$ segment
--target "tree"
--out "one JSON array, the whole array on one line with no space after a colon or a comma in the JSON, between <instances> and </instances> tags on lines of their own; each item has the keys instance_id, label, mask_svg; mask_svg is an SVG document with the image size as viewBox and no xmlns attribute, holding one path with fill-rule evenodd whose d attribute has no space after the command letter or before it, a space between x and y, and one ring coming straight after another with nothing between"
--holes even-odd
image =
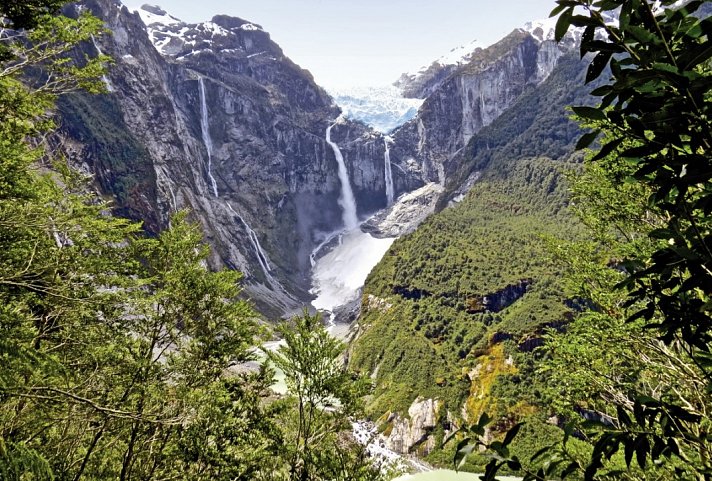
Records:
<instances>
[{"instance_id":1,"label":"tree","mask_svg":"<svg viewBox=\"0 0 712 481\"><path fill-rule=\"evenodd\" d=\"M550 366L553 372L566 366L571 404L584 399L601 411L595 413L596 423L576 423L593 447L587 460L573 455L565 448L551 448L543 466L527 470L525 479L544 479L558 474L561 478L581 469L585 479L610 478L645 479L650 476L708 480L712 475L709 415L712 359L710 355L712 271L710 204L712 168L710 126L712 79L710 67L712 20L699 13L705 2L691 1L681 5L671 0L558 0L552 15L559 15L555 34L560 40L571 25L582 28L581 55L592 55L586 82L610 74L610 81L592 92L602 99L597 107L573 107L577 116L593 128L577 145L583 149L604 134L583 178L575 182L581 216L591 228L596 242L566 248L563 252L579 285L578 291L594 308L578 318L565 338L555 338L549 346L558 357ZM491 480L501 466L521 464L509 456L504 442L490 445L496 453L486 477ZM472 445L472 438L459 447L463 456ZM567 429L565 440L575 431L573 426ZM631 463L635 456L638 470Z\"/></svg>"},{"instance_id":2,"label":"tree","mask_svg":"<svg viewBox=\"0 0 712 481\"><path fill-rule=\"evenodd\" d=\"M619 156L635 166L630 180L650 189L649 206L666 218L664 225L650 233L651 237L667 241L646 258L632 258L625 264L630 273L625 284L629 288L632 302L645 300L643 308L635 315L650 320L657 313L662 314L655 326L667 344L678 338L694 349L707 353L712 339L709 294L712 290L712 256L710 249L710 179L712 175L712 137L709 120L712 85L709 61L712 57L708 37L712 27L712 18L700 19L693 15L705 2L691 1L678 8L669 8L674 1L663 1L659 8L652 2L619 1L599 2L560 2L555 12L562 12L557 25L558 33L572 25L585 28L581 45L581 54L595 54L588 71L587 82L597 78L609 64L612 77L611 82L595 90L592 95L603 97L598 107L573 109L581 118L600 121L600 127L584 137L578 146L584 146L604 130L609 134L595 160L603 158L627 141L634 143L619 152ZM617 26L605 21L606 14L621 7ZM575 6L584 7L589 15L575 15Z\"/></svg>"},{"instance_id":3,"label":"tree","mask_svg":"<svg viewBox=\"0 0 712 481\"><path fill-rule=\"evenodd\" d=\"M0 3L0 9L19 30L7 31L1 41L7 56L0 66L0 334L0 478L5 479L153 479L161 477L200 479L249 479L264 466L258 458L273 447L270 422L260 418L267 373L227 375L228 368L251 358L250 349L259 333L255 313L246 301L239 299L239 272L210 272L206 266L208 250L197 227L187 221L187 212L177 214L170 229L153 239L144 237L139 224L107 215L111 206L90 191L88 183L48 147L48 139L54 134L53 111L56 96L79 89L101 91L104 57L72 61L71 49L102 31L101 21L86 14L76 19L43 14L54 9L58 2L29 1ZM215 445L225 448L218 455L211 451Z\"/></svg>"},{"instance_id":4,"label":"tree","mask_svg":"<svg viewBox=\"0 0 712 481\"><path fill-rule=\"evenodd\" d=\"M289 394L294 397L295 406L292 417L296 425L286 433L288 463L290 467L290 479L295 481L368 479L373 480L380 478L380 474L366 457L363 449L342 433L351 429L348 416L359 412L359 400L365 393L365 380L357 378L346 370L342 357L344 345L328 333L318 316L306 312L301 316L293 318L291 322L280 325L277 331L282 335L283 343L276 351L267 351L268 358L285 374Z\"/></svg>"}]
</instances>

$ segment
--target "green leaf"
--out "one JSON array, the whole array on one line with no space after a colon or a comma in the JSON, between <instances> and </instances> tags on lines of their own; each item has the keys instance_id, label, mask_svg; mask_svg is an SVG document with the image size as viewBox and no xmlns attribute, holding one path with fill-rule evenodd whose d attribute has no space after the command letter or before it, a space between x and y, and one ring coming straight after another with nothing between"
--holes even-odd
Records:
<instances>
[{"instance_id":1,"label":"green leaf","mask_svg":"<svg viewBox=\"0 0 712 481\"><path fill-rule=\"evenodd\" d=\"M574 461L573 460L561 473L561 478L564 479L570 475L574 473L580 469L580 466L578 462Z\"/></svg>"},{"instance_id":2,"label":"green leaf","mask_svg":"<svg viewBox=\"0 0 712 481\"><path fill-rule=\"evenodd\" d=\"M482 413L476 425L477 427L481 428L485 428L491 421L492 420L486 412L485 412L483 413Z\"/></svg>"},{"instance_id":3,"label":"green leaf","mask_svg":"<svg viewBox=\"0 0 712 481\"><path fill-rule=\"evenodd\" d=\"M509 429L503 441L502 440L502 445L506 447L507 446L511 443L520 430L521 428L525 423L523 422L519 422Z\"/></svg>"},{"instance_id":4,"label":"green leaf","mask_svg":"<svg viewBox=\"0 0 712 481\"><path fill-rule=\"evenodd\" d=\"M594 162L602 159L606 157L610 154L623 142L624 138L618 138L613 140L602 146L601 150L590 160L594 161Z\"/></svg>"},{"instance_id":5,"label":"green leaf","mask_svg":"<svg viewBox=\"0 0 712 481\"><path fill-rule=\"evenodd\" d=\"M624 426L628 426L632 424L632 421L630 417L626 411L624 407L619 405L620 406L616 406L617 413L617 417L620 424Z\"/></svg>"},{"instance_id":6,"label":"green leaf","mask_svg":"<svg viewBox=\"0 0 712 481\"><path fill-rule=\"evenodd\" d=\"M585 83L589 83L599 77L608 64L611 57L613 53L612 51L600 51L594 58L588 68L586 76Z\"/></svg>"},{"instance_id":7,"label":"green leaf","mask_svg":"<svg viewBox=\"0 0 712 481\"><path fill-rule=\"evenodd\" d=\"M636 458L639 465L641 469L645 469L647 460L648 453L650 450L650 445L646 435L640 435L636 441L635 446Z\"/></svg>"},{"instance_id":8,"label":"green leaf","mask_svg":"<svg viewBox=\"0 0 712 481\"><path fill-rule=\"evenodd\" d=\"M550 446L544 446L546 447L540 449L532 455L531 459L530 459L532 463L548 452L551 451L552 447Z\"/></svg>"},{"instance_id":9,"label":"green leaf","mask_svg":"<svg viewBox=\"0 0 712 481\"><path fill-rule=\"evenodd\" d=\"M579 117L583 119L590 120L605 121L606 117L605 113L599 108L584 106L573 106L572 109L575 114Z\"/></svg>"},{"instance_id":10,"label":"green leaf","mask_svg":"<svg viewBox=\"0 0 712 481\"><path fill-rule=\"evenodd\" d=\"M592 132L582 135L575 146L575 150L581 150L587 147L593 143L600 133L600 129Z\"/></svg>"},{"instance_id":11,"label":"green leaf","mask_svg":"<svg viewBox=\"0 0 712 481\"><path fill-rule=\"evenodd\" d=\"M560 42L566 34L568 30L571 25L571 20L573 16L574 11L574 7L569 7L561 13L557 21L555 28L555 38L556 42Z\"/></svg>"},{"instance_id":12,"label":"green leaf","mask_svg":"<svg viewBox=\"0 0 712 481\"><path fill-rule=\"evenodd\" d=\"M513 459L507 461L506 464L509 469L513 471L519 471L522 467L521 463L519 461L516 457L511 458Z\"/></svg>"},{"instance_id":13,"label":"green leaf","mask_svg":"<svg viewBox=\"0 0 712 481\"><path fill-rule=\"evenodd\" d=\"M624 456L627 468L630 468L633 456L635 452L635 445L633 440L629 439L624 442Z\"/></svg>"}]
</instances>

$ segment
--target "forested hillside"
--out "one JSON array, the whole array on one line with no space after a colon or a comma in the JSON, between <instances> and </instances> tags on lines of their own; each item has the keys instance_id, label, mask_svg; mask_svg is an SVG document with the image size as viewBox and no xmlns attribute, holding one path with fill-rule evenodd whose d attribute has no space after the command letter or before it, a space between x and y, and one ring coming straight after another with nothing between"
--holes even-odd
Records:
<instances>
[{"instance_id":1,"label":"forested hillside","mask_svg":"<svg viewBox=\"0 0 712 481\"><path fill-rule=\"evenodd\" d=\"M439 212L416 232L398 241L372 274L366 288L360 332L352 348L351 362L377 380L370 407L387 436L435 461L453 460L456 466L484 469L487 481L506 469L523 474L526 480L567 479L708 479L710 475L710 250L710 62L709 36L712 31L708 2L597 2L558 0L557 40L573 25L582 29L581 54L588 64L585 75L568 75L592 86L593 101L564 90L540 103L535 90L529 98L540 106L532 110L521 102L470 141L454 170L456 176ZM567 138L561 99L591 131L580 137L576 149L594 145L583 164L569 162L568 186L560 191L562 179L547 173L567 166L565 162L527 158L546 151L554 155L571 148L578 134ZM559 115L542 123L532 120L551 107ZM425 397L435 407L425 421L421 412ZM471 184L475 185L460 204L445 208L452 201L459 201ZM458 443L440 443L454 432Z\"/></svg>"},{"instance_id":2,"label":"forested hillside","mask_svg":"<svg viewBox=\"0 0 712 481\"><path fill-rule=\"evenodd\" d=\"M505 471L529 480L712 480L712 90L712 1L556 0L557 25L545 36L570 39L566 48L521 30L428 81L437 98L426 99L418 116L394 136L392 165L389 141L358 122L334 119L337 107L307 72L293 64L260 26L235 17L215 16L213 22L150 24L113 0L92 0L60 10L65 0L0 0L0 335L0 481L57 480L378 481L392 477L407 455L440 466L482 472L486 481ZM300 284L321 248L338 253L346 234L358 232L356 216L436 176L442 193L435 214L397 240L368 277L348 346L335 338L318 315L306 309L286 322L267 322L254 305L295 307L273 289L288 281L306 298L308 286ZM437 168L416 157L426 151L426 139L438 153ZM122 54L112 74L102 44ZM269 259L296 267L275 275ZM411 192L412 209L433 209ZM256 271L242 275L228 257ZM259 235L247 222L271 224ZM404 174L394 191L392 166ZM161 8L148 6L150 15L169 17ZM119 40L104 43L110 25ZM519 78L512 86L499 82L509 74ZM212 48L200 49L192 38L201 38ZM373 452L396 461L381 465ZM330 232L342 222L354 230ZM259 241L269 239L268 257ZM581 52L566 52L577 41Z\"/></svg>"},{"instance_id":3,"label":"forested hillside","mask_svg":"<svg viewBox=\"0 0 712 481\"><path fill-rule=\"evenodd\" d=\"M376 389L369 408L376 417L388 412L405 413L417 397L445 400L435 434L439 440L453 416L475 421L484 411L509 420L499 428L534 415L540 424L550 416L545 385L535 372L536 355L533 351L542 344L545 329L561 327L572 316L574 303L566 297L561 280L562 268L552 256L547 244L558 239L572 239L581 233L581 223L570 213L566 176L581 169L571 153L581 129L569 118L566 106L587 96L582 83L585 64L572 55L564 57L545 83L529 91L504 114L472 138L452 174L451 188L474 174L479 178L463 200L432 216L412 234L397 240L366 282L360 335L351 349L350 364L355 368L375 375ZM545 429L530 432L539 444L546 441Z\"/></svg>"},{"instance_id":4,"label":"forested hillside","mask_svg":"<svg viewBox=\"0 0 712 481\"><path fill-rule=\"evenodd\" d=\"M59 154L56 148L55 105L58 97L77 91L106 92L104 55L74 63L69 55L77 45L103 33L102 22L85 12L73 19L56 13L63 1L37 0L22 3L0 2L0 11L5 17L0 50L0 336L0 480L9 480L255 480L380 479L382 474L352 437L348 416L358 416L363 383L346 371L340 358L343 346L328 334L318 318L305 314L279 327L285 343L268 356L284 371L288 392L278 397L271 389L275 370L267 363L257 363L259 346L273 335L249 302L241 298L240 272L208 269L209 248L197 224L189 222L185 209L172 216L168 228L150 238L139 224L110 215L111 205L94 192L94 186ZM142 180L129 162L142 160L143 152L121 128L111 129L117 114L104 102L102 123L93 125L104 141L94 148L114 172L115 187L119 195L133 195ZM73 113L82 115L80 102Z\"/></svg>"}]
</instances>

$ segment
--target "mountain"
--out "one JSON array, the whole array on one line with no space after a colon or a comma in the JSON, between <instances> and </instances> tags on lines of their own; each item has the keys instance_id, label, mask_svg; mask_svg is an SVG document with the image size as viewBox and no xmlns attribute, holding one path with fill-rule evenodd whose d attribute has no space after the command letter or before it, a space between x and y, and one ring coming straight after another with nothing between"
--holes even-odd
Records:
<instances>
[{"instance_id":1,"label":"mountain","mask_svg":"<svg viewBox=\"0 0 712 481\"><path fill-rule=\"evenodd\" d=\"M261 27L243 19L221 15L201 24L185 24L158 7L145 6L136 14L114 0L85 0L72 14L86 8L104 20L111 33L89 44L77 55L105 53L114 59L106 80L110 92L102 96L72 95L61 100L64 146L71 159L81 159L104 193L115 196L117 213L143 220L147 230L155 233L167 225L170 213L186 206L202 225L213 250L212 265L225 265L245 272L247 291L264 313L277 317L294 311L310 300L310 254L324 235L341 227L341 209L337 203L341 188L335 155L325 138L326 129L341 113L331 97L313 81L312 75L289 60ZM359 122L343 121L333 128L332 138L341 148L357 201L358 214L362 217L386 205L384 156L385 146L381 136Z\"/></svg>"},{"instance_id":2,"label":"mountain","mask_svg":"<svg viewBox=\"0 0 712 481\"><path fill-rule=\"evenodd\" d=\"M418 95L427 94L417 116L392 133L393 144L390 150L390 161L396 167L394 181L397 193L407 191L405 185L413 184L404 181L413 171L413 164L420 170L419 175L424 183L435 182L444 185L449 182L449 173L457 169L458 155L473 135L494 121L523 95L546 80L562 56L574 47L576 39L571 36L563 44L557 44L534 28L530 31L523 29L516 29L505 38L487 48L477 48L458 63L443 65L437 62L433 63L442 67L437 82L431 81L427 89L418 91ZM401 87L406 93L416 87L400 82Z\"/></svg>"},{"instance_id":3,"label":"mountain","mask_svg":"<svg viewBox=\"0 0 712 481\"><path fill-rule=\"evenodd\" d=\"M402 90L404 98L424 98L430 95L440 84L445 79L459 67L470 62L477 53L482 50L483 46L480 42L474 40L468 44L453 49L447 54L437 59L427 66L424 66L415 73L404 73L393 85Z\"/></svg>"},{"instance_id":4,"label":"mountain","mask_svg":"<svg viewBox=\"0 0 712 481\"><path fill-rule=\"evenodd\" d=\"M375 391L369 405L372 415L380 420L386 446L400 453L416 452L434 462L447 462L448 455L437 446L446 434L464 422L474 422L485 411L496 418L510 419L500 429L526 417L531 426L538 426L514 450L529 450L560 434L554 426L546 425L548 400L537 398L536 356L531 351L542 343L542 334L547 328L561 326L571 317L572 303L562 295L557 266L539 237L575 237L580 227L568 212L564 171L578 168L571 154L580 131L568 117L565 106L579 102L589 91L582 87L586 64L574 52L563 56L546 80L526 92L489 125L473 136L458 156L458 168L448 174L453 183L478 173L469 193L461 192L459 201L431 216L414 232L399 238L367 279L357 335L349 348L349 365L374 378Z\"/></svg>"},{"instance_id":5,"label":"mountain","mask_svg":"<svg viewBox=\"0 0 712 481\"><path fill-rule=\"evenodd\" d=\"M463 419L471 419L487 402L477 404L471 394L481 356L493 356L495 373L525 366L517 350L536 345L542 326L558 324L569 310L550 275L555 265L530 261L543 256L531 240L536 233L552 233L568 222L558 163L565 159L579 130L567 120L562 106L576 96L583 65L568 53L576 40L557 46L541 26L516 30L495 45L477 49L446 69L423 100L400 99L393 90L338 96L343 105L357 106L360 96L371 101L342 112L329 94L315 84L310 74L289 60L259 25L236 17L216 16L209 22L188 25L156 6L134 13L113 0L87 0L82 4L105 21L112 34L86 45L80 55L106 53L116 60L105 80L109 93L99 96L72 95L61 100L63 146L72 159L81 159L103 193L115 196L118 213L142 219L150 233L166 227L171 212L186 206L201 224L213 249L213 266L228 266L245 272L247 293L267 316L286 315L310 300L311 254L332 233L343 228L338 152L342 158L354 194L356 214L362 219L405 192L398 210L421 221L439 199L441 210L451 200L462 202L431 217L419 229L395 242L367 282L357 338L350 348L350 364L375 378L376 391L370 406L373 414L390 413L388 444L403 453L423 446L421 455L432 451L438 436ZM390 132L390 138L368 125L383 121L396 125L415 112L415 116ZM411 408L418 418L433 423L418 426L405 415ZM527 316L531 310L543 313L535 320ZM509 249L489 252L496 243ZM423 192L424 204L414 198Z\"/></svg>"}]
</instances>

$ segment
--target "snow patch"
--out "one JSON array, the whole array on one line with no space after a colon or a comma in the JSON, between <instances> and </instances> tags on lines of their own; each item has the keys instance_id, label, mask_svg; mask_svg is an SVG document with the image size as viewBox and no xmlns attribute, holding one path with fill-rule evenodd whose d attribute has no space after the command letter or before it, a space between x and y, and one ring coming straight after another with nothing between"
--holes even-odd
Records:
<instances>
[{"instance_id":1,"label":"snow patch","mask_svg":"<svg viewBox=\"0 0 712 481\"><path fill-rule=\"evenodd\" d=\"M251 31L263 31L263 29L258 25L250 23L245 23L239 27L240 30Z\"/></svg>"},{"instance_id":2,"label":"snow patch","mask_svg":"<svg viewBox=\"0 0 712 481\"><path fill-rule=\"evenodd\" d=\"M476 51L488 47L477 40L473 40L467 44L454 48L434 62L444 66L447 65L462 65L469 62ZM427 65L424 69L428 69Z\"/></svg>"},{"instance_id":3,"label":"snow patch","mask_svg":"<svg viewBox=\"0 0 712 481\"><path fill-rule=\"evenodd\" d=\"M198 25L198 28L214 36L228 36L232 33L227 30L213 22L209 21Z\"/></svg>"},{"instance_id":4,"label":"snow patch","mask_svg":"<svg viewBox=\"0 0 712 481\"><path fill-rule=\"evenodd\" d=\"M536 20L526 23L522 29L530 34L540 42L548 40L555 40L555 28L557 20L557 17Z\"/></svg>"},{"instance_id":5,"label":"snow patch","mask_svg":"<svg viewBox=\"0 0 712 481\"><path fill-rule=\"evenodd\" d=\"M162 25L166 26L184 23L179 19L172 16L158 6L153 6L145 4L138 9L134 10L135 13L138 13L143 22L146 26L157 25Z\"/></svg>"}]
</instances>

